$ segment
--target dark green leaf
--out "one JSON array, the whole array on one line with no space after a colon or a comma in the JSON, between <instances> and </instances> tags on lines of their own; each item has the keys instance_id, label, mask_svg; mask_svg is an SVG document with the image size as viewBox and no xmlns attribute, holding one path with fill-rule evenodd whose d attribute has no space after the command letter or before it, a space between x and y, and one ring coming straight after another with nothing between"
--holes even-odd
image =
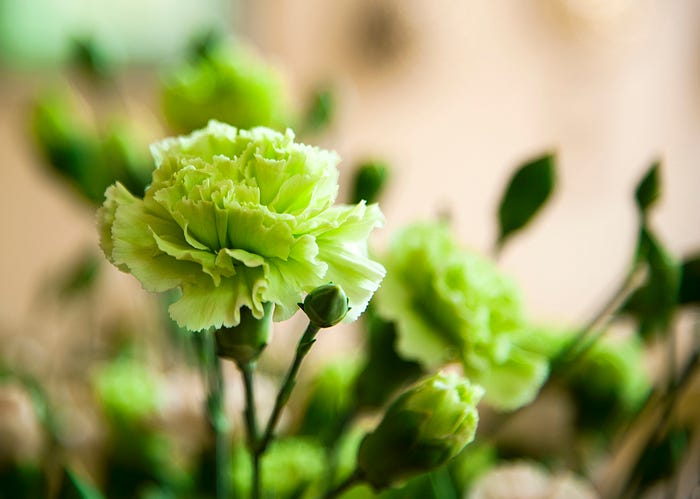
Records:
<instances>
[{"instance_id":1,"label":"dark green leaf","mask_svg":"<svg viewBox=\"0 0 700 499\"><path fill-rule=\"evenodd\" d=\"M389 173L389 169L383 162L373 161L362 163L356 170L354 185L354 190L352 200L353 203L358 203L363 200L369 203L377 202L386 183Z\"/></svg>"},{"instance_id":2,"label":"dark green leaf","mask_svg":"<svg viewBox=\"0 0 700 499\"><path fill-rule=\"evenodd\" d=\"M212 28L203 31L195 35L190 42L188 48L188 55L193 61L197 61L208 58L216 49L223 45L224 40L224 36L219 30Z\"/></svg>"},{"instance_id":3,"label":"dark green leaf","mask_svg":"<svg viewBox=\"0 0 700 499\"><path fill-rule=\"evenodd\" d=\"M72 60L79 68L96 81L102 81L112 77L115 71L114 62L103 48L94 38L88 37L81 37L73 40L72 47Z\"/></svg>"},{"instance_id":4,"label":"dark green leaf","mask_svg":"<svg viewBox=\"0 0 700 499\"><path fill-rule=\"evenodd\" d=\"M355 397L360 408L377 408L382 406L401 388L415 381L422 375L423 371L418 363L401 358L396 351L395 346L397 335L394 323L385 321L376 315L370 306L365 316L365 320L368 324L367 361L355 382Z\"/></svg>"},{"instance_id":5,"label":"dark green leaf","mask_svg":"<svg viewBox=\"0 0 700 499\"><path fill-rule=\"evenodd\" d=\"M638 184L635 193L635 198L638 209L644 218L649 208L657 201L660 196L660 162L656 161L651 166Z\"/></svg>"},{"instance_id":6,"label":"dark green leaf","mask_svg":"<svg viewBox=\"0 0 700 499\"><path fill-rule=\"evenodd\" d=\"M502 247L510 236L526 226L543 206L553 191L556 179L555 170L555 158L553 154L547 154L526 163L517 170L511 178L500 202L498 211L499 225L498 248Z\"/></svg>"},{"instance_id":7,"label":"dark green leaf","mask_svg":"<svg viewBox=\"0 0 700 499\"><path fill-rule=\"evenodd\" d=\"M95 488L84 480L80 478L68 469L64 470L61 488L58 494L58 499L104 499L104 496Z\"/></svg>"},{"instance_id":8,"label":"dark green leaf","mask_svg":"<svg viewBox=\"0 0 700 499\"><path fill-rule=\"evenodd\" d=\"M641 227L637 250L637 264L646 266L647 274L645 282L632 296L624 308L626 312L630 313L637 319L641 336L647 338L663 333L668 330L674 310L678 303L678 297L681 278L681 269L679 264L665 249L647 227Z\"/></svg>"},{"instance_id":9,"label":"dark green leaf","mask_svg":"<svg viewBox=\"0 0 700 499\"><path fill-rule=\"evenodd\" d=\"M692 304L700 304L700 254L697 254L683 261L681 272L682 275L679 293L679 304L683 305Z\"/></svg>"}]
</instances>

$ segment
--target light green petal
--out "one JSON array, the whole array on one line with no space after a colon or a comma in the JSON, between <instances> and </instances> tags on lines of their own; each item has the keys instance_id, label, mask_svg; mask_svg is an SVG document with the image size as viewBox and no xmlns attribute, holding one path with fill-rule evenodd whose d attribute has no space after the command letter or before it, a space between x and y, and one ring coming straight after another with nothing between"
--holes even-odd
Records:
<instances>
[{"instance_id":1,"label":"light green petal","mask_svg":"<svg viewBox=\"0 0 700 499\"><path fill-rule=\"evenodd\" d=\"M195 263L186 261L179 261L161 250L152 235L157 230L165 236L177 233L178 228L177 224L159 218L144 211L143 201L133 197L129 202L121 203L114 212L114 220L112 225L113 245L112 255L114 264L121 268L125 267L140 280L144 288L149 291L159 292L166 291L178 286L192 276L200 275L202 271L201 266Z\"/></svg>"},{"instance_id":2,"label":"light green petal","mask_svg":"<svg viewBox=\"0 0 700 499\"><path fill-rule=\"evenodd\" d=\"M128 191L121 183L117 182L106 190L105 195L106 200L97 213L99 236L100 234L100 245L104 253L110 262L116 265L113 256L113 252L114 244L112 236L112 228L114 223L116 210L121 204L129 204L140 201ZM127 272L129 268L122 264L117 266L123 271Z\"/></svg>"},{"instance_id":3,"label":"light green petal","mask_svg":"<svg viewBox=\"0 0 700 499\"><path fill-rule=\"evenodd\" d=\"M293 244L288 260L269 259L269 271L267 275L269 285L264 300L276 303L274 321L283 321L292 316L298 309L298 304L302 301L303 293L309 292L318 286L326 282L324 278L327 272L328 265L318 259L319 250L315 240L312 236L304 235Z\"/></svg>"},{"instance_id":4,"label":"light green petal","mask_svg":"<svg viewBox=\"0 0 700 499\"><path fill-rule=\"evenodd\" d=\"M383 224L383 216L376 205L367 206L361 203L354 206L338 206L325 211L324 218L331 220L334 215L336 219L325 230L319 227L316 229L320 260L328 264L328 270L325 276L326 282L333 282L341 286L349 298L350 309L346 317L346 321L355 321L366 308L369 301L381 282L386 272L382 265L368 258L367 253L367 238L371 230Z\"/></svg>"},{"instance_id":5,"label":"light green petal","mask_svg":"<svg viewBox=\"0 0 700 499\"><path fill-rule=\"evenodd\" d=\"M254 268L241 268L233 278L222 278L220 285L216 287L210 279L202 278L196 283L182 285L182 297L169 307L170 315L180 326L192 331L204 330L209 328L231 327L238 325L240 321L240 308L244 306L249 308L255 317L262 318L264 313L262 299L266 286L262 267Z\"/></svg>"},{"instance_id":6,"label":"light green petal","mask_svg":"<svg viewBox=\"0 0 700 499\"><path fill-rule=\"evenodd\" d=\"M466 371L473 377L474 381L482 385L486 391L484 400L498 410L514 410L531 402L537 395L548 374L548 363L545 357L530 353L519 349L513 348L507 361L501 364L494 364L488 369L478 372Z\"/></svg>"}]
</instances>

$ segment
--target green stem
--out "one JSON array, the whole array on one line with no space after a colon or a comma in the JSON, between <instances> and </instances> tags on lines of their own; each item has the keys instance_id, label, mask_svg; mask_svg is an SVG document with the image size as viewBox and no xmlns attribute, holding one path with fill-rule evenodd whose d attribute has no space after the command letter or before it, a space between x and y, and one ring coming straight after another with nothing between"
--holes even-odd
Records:
<instances>
[{"instance_id":1,"label":"green stem","mask_svg":"<svg viewBox=\"0 0 700 499\"><path fill-rule=\"evenodd\" d=\"M598 340L604 333L604 329L617 313L629 297L642 283L647 270L642 266L635 264L631 269L620 286L605 304L581 330L579 334L562 349L552 361L551 376L561 373L562 368L566 365L570 366L592 348Z\"/></svg>"},{"instance_id":2,"label":"green stem","mask_svg":"<svg viewBox=\"0 0 700 499\"><path fill-rule=\"evenodd\" d=\"M671 390L659 388L656 398L653 393L648 397L644 406L639 410L635 419L628 427L621 441L623 442L629 439L630 435L634 435L637 427L645 423L644 419L651 410L651 406L655 403L660 407L661 415L657 416L656 423L651 433L646 439L647 446L659 441L669 428L672 415L680 394L692 379L700 361L700 348L696 348L688 360L679 376L675 377L673 386ZM635 484L639 478L634 473L637 463L635 462L631 472L626 476L620 491L620 496L630 489L636 498ZM639 461L641 455L636 458Z\"/></svg>"},{"instance_id":3,"label":"green stem","mask_svg":"<svg viewBox=\"0 0 700 499\"><path fill-rule=\"evenodd\" d=\"M258 446L258 433L253 381L253 374L255 367L255 361L239 363L238 366L242 374L244 382L246 403L244 413L252 462L252 476L251 499L259 499L261 488L260 461L260 454L257 450Z\"/></svg>"},{"instance_id":4,"label":"green stem","mask_svg":"<svg viewBox=\"0 0 700 499\"><path fill-rule=\"evenodd\" d=\"M305 331L297 346L294 360L277 395L274 407L262 437L256 449L256 454L261 455L265 452L273 436L274 431L281 415L281 412L289 398L296 383L296 377L302 362L304 358L308 353L315 341L315 337L320 328L310 322Z\"/></svg>"},{"instance_id":5,"label":"green stem","mask_svg":"<svg viewBox=\"0 0 700 499\"><path fill-rule=\"evenodd\" d=\"M340 495L352 487L358 484L364 480L363 474L360 470L356 468L345 480L340 483L335 487L326 492L322 499L332 499Z\"/></svg>"},{"instance_id":6,"label":"green stem","mask_svg":"<svg viewBox=\"0 0 700 499\"><path fill-rule=\"evenodd\" d=\"M221 360L216 356L213 335L206 334L205 356L203 367L208 384L207 409L208 419L215 438L216 454L216 481L217 499L228 499L230 494L229 485L229 455L228 426L224 409L224 382L221 367Z\"/></svg>"}]
</instances>

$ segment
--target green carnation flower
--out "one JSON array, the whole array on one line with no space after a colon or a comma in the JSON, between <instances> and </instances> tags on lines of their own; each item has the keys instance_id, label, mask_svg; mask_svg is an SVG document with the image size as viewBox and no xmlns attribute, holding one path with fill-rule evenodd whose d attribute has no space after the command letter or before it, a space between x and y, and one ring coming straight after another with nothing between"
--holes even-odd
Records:
<instances>
[{"instance_id":1,"label":"green carnation flower","mask_svg":"<svg viewBox=\"0 0 700 499\"><path fill-rule=\"evenodd\" d=\"M520 297L512 283L501 275L490 262L473 253L464 250L454 241L445 225L432 223L418 223L405 228L396 235L384 260L388 274L375 300L380 315L396 323L397 334L396 351L405 359L417 361L425 368L431 370L449 362L458 361L462 363L466 374L486 389L485 400L499 409L513 409L532 401L548 373L547 362L544 357L517 346L513 340L516 333L523 327L524 321Z\"/></svg>"},{"instance_id":2,"label":"green carnation flower","mask_svg":"<svg viewBox=\"0 0 700 499\"><path fill-rule=\"evenodd\" d=\"M247 307L257 319L264 317L263 303L274 303L274 321L286 320L295 312L304 293L330 281L340 284L348 297L351 309L345 319L354 321L363 310L385 274L384 268L367 257L367 238L372 229L382 224L383 216L377 205L333 205L338 191L338 156L334 153L295 142L291 130L283 134L262 127L249 130L241 130L212 120L206 128L183 137L167 139L151 146L157 167L143 199L135 198L120 182L110 187L98 216L102 247L108 259L122 270L134 274L146 290L158 292L180 287L183 296L169 307L170 315L182 326L192 330L239 325L242 307Z\"/></svg>"},{"instance_id":3,"label":"green carnation flower","mask_svg":"<svg viewBox=\"0 0 700 499\"><path fill-rule=\"evenodd\" d=\"M177 131L188 132L205 126L210 119L215 119L229 123L241 128L251 128L256 126L283 127L290 125L289 111L286 103L281 79L275 71L246 51L223 46L218 46L213 48L203 57L175 70L163 83L161 93L163 111L167 121Z\"/></svg>"}]
</instances>

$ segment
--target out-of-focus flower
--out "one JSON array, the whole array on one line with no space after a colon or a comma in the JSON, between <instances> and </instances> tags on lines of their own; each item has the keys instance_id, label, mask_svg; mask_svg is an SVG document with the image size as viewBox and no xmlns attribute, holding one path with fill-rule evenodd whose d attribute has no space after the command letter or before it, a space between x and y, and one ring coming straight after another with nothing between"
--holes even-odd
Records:
<instances>
[{"instance_id":1,"label":"out-of-focus flower","mask_svg":"<svg viewBox=\"0 0 700 499\"><path fill-rule=\"evenodd\" d=\"M470 499L596 499L598 495L590 484L570 473L551 475L539 465L523 462L506 464L493 469L481 477L473 487L466 497Z\"/></svg>"},{"instance_id":2,"label":"out-of-focus flower","mask_svg":"<svg viewBox=\"0 0 700 499\"><path fill-rule=\"evenodd\" d=\"M262 488L268 496L283 499L317 497L320 492L320 484L326 465L326 455L322 446L312 438L300 437L295 437L275 440L261 459L261 472ZM243 447L237 447L233 455L233 473L234 491L236 497L248 497L250 493L251 464L248 454Z\"/></svg>"},{"instance_id":3,"label":"out-of-focus flower","mask_svg":"<svg viewBox=\"0 0 700 499\"><path fill-rule=\"evenodd\" d=\"M127 357L115 359L115 360L103 366L96 372L93 381L97 397L105 413L115 421L121 423L135 423L142 422L156 413L162 400L162 395L156 375L143 364Z\"/></svg>"},{"instance_id":4,"label":"out-of-focus flower","mask_svg":"<svg viewBox=\"0 0 700 499\"><path fill-rule=\"evenodd\" d=\"M177 131L186 133L205 126L211 118L230 123L241 128L264 126L281 129L291 125L290 114L280 76L270 67L242 47L232 48L222 44L209 49L202 57L175 70L164 80L161 91L163 111L168 123Z\"/></svg>"},{"instance_id":5,"label":"out-of-focus flower","mask_svg":"<svg viewBox=\"0 0 700 499\"><path fill-rule=\"evenodd\" d=\"M364 479L376 489L381 489L409 478L414 475L435 469L457 455L474 437L478 421L477 405L483 394L483 389L458 376L439 373L424 380L400 396L391 404L377 428L364 438L358 452L358 467Z\"/></svg>"},{"instance_id":6,"label":"out-of-focus flower","mask_svg":"<svg viewBox=\"0 0 700 499\"><path fill-rule=\"evenodd\" d=\"M645 368L643 344L636 336L625 338L606 335L601 338L589 349L578 358L568 371L566 378L566 386L574 397L577 408L577 422L580 427L598 430L629 416L641 407L651 388L651 380ZM546 328L532 328L529 332L525 330L519 335L518 342L526 348L540 353L552 359L575 337L576 331L557 331Z\"/></svg>"},{"instance_id":7,"label":"out-of-focus flower","mask_svg":"<svg viewBox=\"0 0 700 499\"><path fill-rule=\"evenodd\" d=\"M132 273L148 291L162 292L179 286L183 296L169 308L170 314L180 325L194 331L212 327L239 325L242 307L247 307L255 318L263 318L263 303L274 303L274 320L281 321L293 315L304 293L330 281L341 285L348 297L351 309L346 318L351 321L358 317L383 278L384 267L367 256L367 239L372 229L382 224L383 216L377 205L333 205L338 191L337 154L295 142L292 131L282 134L266 128L241 130L212 120L207 127L188 136L167 139L152 146L157 168L143 200L135 197L120 182L108 188L106 201L99 213L101 244L108 259L122 270Z\"/></svg>"},{"instance_id":8,"label":"out-of-focus flower","mask_svg":"<svg viewBox=\"0 0 700 499\"><path fill-rule=\"evenodd\" d=\"M116 181L123 183L129 190L140 195L149 181L153 167L148 158L147 147L131 129L116 121L109 124L102 132L98 132L93 125L86 120L80 118L80 109L77 97L67 91L54 91L38 98L34 105L32 120L32 133L40 151L52 168L74 186L79 193L88 200L97 204L102 203L105 189Z\"/></svg>"},{"instance_id":9,"label":"out-of-focus flower","mask_svg":"<svg viewBox=\"0 0 700 499\"><path fill-rule=\"evenodd\" d=\"M379 315L396 323L397 334L396 351L404 358L417 361L428 370L453 361L461 362L467 375L486 389L485 401L500 409L513 409L532 401L548 373L547 361L544 357L520 347L512 340L524 324L520 297L513 284L499 273L492 264L474 253L463 250L452 238L446 225L436 223L418 223L405 228L396 235L384 259L387 270L387 276L375 299Z\"/></svg>"}]
</instances>

